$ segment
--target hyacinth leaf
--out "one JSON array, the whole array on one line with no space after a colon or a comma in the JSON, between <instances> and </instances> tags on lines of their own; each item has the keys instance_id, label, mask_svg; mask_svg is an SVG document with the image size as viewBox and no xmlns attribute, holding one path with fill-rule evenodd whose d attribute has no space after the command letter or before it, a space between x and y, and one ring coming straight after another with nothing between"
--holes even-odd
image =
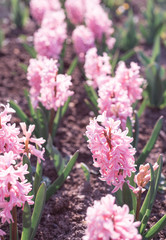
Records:
<instances>
[{"instance_id":1,"label":"hyacinth leaf","mask_svg":"<svg viewBox=\"0 0 166 240\"><path fill-rule=\"evenodd\" d=\"M88 167L85 163L81 163L81 167L84 173L84 175L86 179L86 181L88 181L89 183L90 179L90 171Z\"/></svg>"},{"instance_id":2,"label":"hyacinth leaf","mask_svg":"<svg viewBox=\"0 0 166 240\"><path fill-rule=\"evenodd\" d=\"M74 71L78 63L78 57L75 57L73 61L71 63L68 70L67 69L67 74L69 75L73 75L72 74Z\"/></svg>"},{"instance_id":3,"label":"hyacinth leaf","mask_svg":"<svg viewBox=\"0 0 166 240\"><path fill-rule=\"evenodd\" d=\"M26 64L20 63L19 65L24 72L27 73L28 66Z\"/></svg>"},{"instance_id":4,"label":"hyacinth leaf","mask_svg":"<svg viewBox=\"0 0 166 240\"><path fill-rule=\"evenodd\" d=\"M97 101L98 97L96 92L92 87L87 85L87 84L84 85L85 89L85 90L90 100L93 105L94 109L94 113L96 110L98 113L98 105Z\"/></svg>"},{"instance_id":5,"label":"hyacinth leaf","mask_svg":"<svg viewBox=\"0 0 166 240\"><path fill-rule=\"evenodd\" d=\"M27 180L28 180L29 183L30 181L31 185L33 183L32 176L32 170L30 161L28 157L24 154L23 157L23 165L26 164L28 165L28 169L27 170L29 173L25 175Z\"/></svg>"},{"instance_id":6,"label":"hyacinth leaf","mask_svg":"<svg viewBox=\"0 0 166 240\"><path fill-rule=\"evenodd\" d=\"M133 49L128 51L120 57L120 61L124 61L124 62L131 58L135 53L135 50Z\"/></svg>"},{"instance_id":7,"label":"hyacinth leaf","mask_svg":"<svg viewBox=\"0 0 166 240\"><path fill-rule=\"evenodd\" d=\"M117 64L119 60L119 57L120 53L119 49L117 49L112 57L110 53L109 56L111 60L111 72L114 77L114 71Z\"/></svg>"},{"instance_id":8,"label":"hyacinth leaf","mask_svg":"<svg viewBox=\"0 0 166 240\"><path fill-rule=\"evenodd\" d=\"M33 185L34 197L36 197L37 192L39 188L41 182L43 169L43 164L42 160L40 164L38 160L37 162L36 169Z\"/></svg>"},{"instance_id":9,"label":"hyacinth leaf","mask_svg":"<svg viewBox=\"0 0 166 240\"><path fill-rule=\"evenodd\" d=\"M68 97L68 100L67 100L62 108L61 117L63 118L68 108L69 104L71 100L71 97Z\"/></svg>"},{"instance_id":10,"label":"hyacinth leaf","mask_svg":"<svg viewBox=\"0 0 166 240\"><path fill-rule=\"evenodd\" d=\"M35 111L32 105L32 103L30 99L29 94L26 88L24 91L24 94L28 103L28 108L29 106L30 113L32 117L35 115Z\"/></svg>"},{"instance_id":11,"label":"hyacinth leaf","mask_svg":"<svg viewBox=\"0 0 166 240\"><path fill-rule=\"evenodd\" d=\"M122 195L123 204L127 204L130 210L130 212L133 212L133 208L132 199L131 191L127 183L126 182L123 184Z\"/></svg>"},{"instance_id":12,"label":"hyacinth leaf","mask_svg":"<svg viewBox=\"0 0 166 240\"><path fill-rule=\"evenodd\" d=\"M62 49L59 60L59 66L60 64L58 72L60 74L62 74L64 70L64 59L66 48L66 40L63 45L63 49Z\"/></svg>"},{"instance_id":13,"label":"hyacinth leaf","mask_svg":"<svg viewBox=\"0 0 166 240\"><path fill-rule=\"evenodd\" d=\"M138 149L137 148L139 137L139 119L137 114L135 111L135 121L134 126L133 139L133 143L132 143L134 148Z\"/></svg>"},{"instance_id":14,"label":"hyacinth leaf","mask_svg":"<svg viewBox=\"0 0 166 240\"><path fill-rule=\"evenodd\" d=\"M58 127L62 117L62 107L59 107L57 111L56 115L54 119L52 133L52 138L55 137L56 133L58 129Z\"/></svg>"},{"instance_id":15,"label":"hyacinth leaf","mask_svg":"<svg viewBox=\"0 0 166 240\"><path fill-rule=\"evenodd\" d=\"M28 125L31 123L28 117L21 109L14 101L10 100L9 104L11 105L9 106L15 110L17 115L20 119L20 120L24 122Z\"/></svg>"},{"instance_id":16,"label":"hyacinth leaf","mask_svg":"<svg viewBox=\"0 0 166 240\"><path fill-rule=\"evenodd\" d=\"M94 113L97 118L98 114L98 110L97 112L96 110L92 104L88 99L84 99L84 100L86 104L93 113L94 111Z\"/></svg>"},{"instance_id":17,"label":"hyacinth leaf","mask_svg":"<svg viewBox=\"0 0 166 240\"><path fill-rule=\"evenodd\" d=\"M34 48L34 47L27 45L29 44L23 43L23 46L24 48L32 58L36 58L37 54Z\"/></svg>"},{"instance_id":18,"label":"hyacinth leaf","mask_svg":"<svg viewBox=\"0 0 166 240\"><path fill-rule=\"evenodd\" d=\"M148 98L149 97L145 96L143 101L140 106L137 112L138 117L139 119L142 115L148 103Z\"/></svg>"},{"instance_id":19,"label":"hyacinth leaf","mask_svg":"<svg viewBox=\"0 0 166 240\"><path fill-rule=\"evenodd\" d=\"M48 151L50 155L51 159L52 160L53 160L54 165L56 169L58 175L59 177L62 173L65 167L65 160L62 156L61 154L55 146L53 146L53 144L51 136L49 135L47 142L46 148Z\"/></svg>"},{"instance_id":20,"label":"hyacinth leaf","mask_svg":"<svg viewBox=\"0 0 166 240\"><path fill-rule=\"evenodd\" d=\"M21 238L21 240L26 240L30 239L31 227L31 209L28 203L27 202L24 204L23 213L23 228Z\"/></svg>"},{"instance_id":21,"label":"hyacinth leaf","mask_svg":"<svg viewBox=\"0 0 166 240\"><path fill-rule=\"evenodd\" d=\"M161 116L158 120L155 125L152 133L150 138L145 146L142 151L142 152L138 158L136 163L137 165L137 170L138 170L140 165L144 163L147 157L153 148L157 140L159 134L162 127L163 121L163 117Z\"/></svg>"},{"instance_id":22,"label":"hyacinth leaf","mask_svg":"<svg viewBox=\"0 0 166 240\"><path fill-rule=\"evenodd\" d=\"M40 136L38 137L44 137L42 138L47 139L48 137L48 126L47 117L45 115L44 110L43 112L42 108L37 108L36 111L37 118L40 126Z\"/></svg>"},{"instance_id":23,"label":"hyacinth leaf","mask_svg":"<svg viewBox=\"0 0 166 240\"><path fill-rule=\"evenodd\" d=\"M79 151L76 151L72 158L69 161L67 165L60 176L48 187L46 195L46 201L48 201L51 196L60 188L65 181L73 167L78 157L79 153Z\"/></svg>"},{"instance_id":24,"label":"hyacinth leaf","mask_svg":"<svg viewBox=\"0 0 166 240\"><path fill-rule=\"evenodd\" d=\"M138 59L139 59L141 63L145 66L149 65L151 61L151 59L145 55L142 51L138 51L140 52L137 52Z\"/></svg>"},{"instance_id":25,"label":"hyacinth leaf","mask_svg":"<svg viewBox=\"0 0 166 240\"><path fill-rule=\"evenodd\" d=\"M128 134L126 134L130 137L133 137L132 127L132 123L130 118L128 116L127 119L126 126L128 129Z\"/></svg>"},{"instance_id":26,"label":"hyacinth leaf","mask_svg":"<svg viewBox=\"0 0 166 240\"><path fill-rule=\"evenodd\" d=\"M135 194L134 194L132 190L131 191L132 202L133 208L132 214L135 214L137 205L137 198ZM133 171L130 178L126 178L130 181L130 185L134 187L135 188L136 187L136 183L134 182L134 178L135 174Z\"/></svg>"},{"instance_id":27,"label":"hyacinth leaf","mask_svg":"<svg viewBox=\"0 0 166 240\"><path fill-rule=\"evenodd\" d=\"M155 39L153 49L152 55L151 62L159 62L161 50L160 49L160 36L157 36Z\"/></svg>"},{"instance_id":28,"label":"hyacinth leaf","mask_svg":"<svg viewBox=\"0 0 166 240\"><path fill-rule=\"evenodd\" d=\"M116 201L119 206L123 206L122 192L120 188L119 190L114 193L114 195L116 199Z\"/></svg>"},{"instance_id":29,"label":"hyacinth leaf","mask_svg":"<svg viewBox=\"0 0 166 240\"><path fill-rule=\"evenodd\" d=\"M46 197L46 187L45 183L42 183L40 186L36 195L35 203L31 219L31 229L30 240L33 240L35 235L37 231L38 226L41 218L45 203Z\"/></svg>"},{"instance_id":30,"label":"hyacinth leaf","mask_svg":"<svg viewBox=\"0 0 166 240\"><path fill-rule=\"evenodd\" d=\"M141 219L141 224L139 230L140 228L140 234L143 234L144 231L148 221L151 211L153 204L154 197L155 191L155 184L154 171L152 166L149 162L150 166L151 176L150 187L147 194L140 211L139 218L140 221Z\"/></svg>"},{"instance_id":31,"label":"hyacinth leaf","mask_svg":"<svg viewBox=\"0 0 166 240\"><path fill-rule=\"evenodd\" d=\"M143 240L147 240L151 239L166 226L166 215L164 215L153 227L152 226L148 232L145 232L147 233L143 236Z\"/></svg>"}]
</instances>

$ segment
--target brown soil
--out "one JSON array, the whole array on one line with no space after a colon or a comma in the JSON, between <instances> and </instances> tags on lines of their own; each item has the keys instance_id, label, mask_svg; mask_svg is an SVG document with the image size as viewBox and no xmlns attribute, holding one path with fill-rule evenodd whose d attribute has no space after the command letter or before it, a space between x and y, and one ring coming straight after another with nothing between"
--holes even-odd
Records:
<instances>
[{"instance_id":1,"label":"brown soil","mask_svg":"<svg viewBox=\"0 0 166 240\"><path fill-rule=\"evenodd\" d=\"M84 135L87 126L89 122L89 118L93 116L84 102L86 95L83 85L84 80L78 68L74 71L73 78L73 89L75 94L72 98L68 111L59 128L55 141L56 146L61 151L63 155L71 155L77 150L81 151L79 157L70 175L63 186L46 204L38 230L35 239L38 240L70 240L80 240L84 234L85 228L85 219L87 207L93 204L94 200L97 200L111 192L110 188L106 183L99 180L99 176L97 170L93 167L91 154L87 147L87 144ZM0 102L5 104L8 99L15 99L23 109L28 113L27 105L24 96L23 89L28 87L25 73L20 66L20 62L27 64L30 57L23 48L18 37L20 33L15 30L8 29L6 34L8 42L3 48L0 53ZM157 142L148 159L149 161L154 163L160 154L166 155L166 110L156 110L147 108L140 120L140 133L138 149L140 151L146 143L151 133L156 120L162 115L164 116L164 122L162 132ZM153 209L149 226L150 227L166 213L166 194L158 194ZM44 164L44 175L53 180L56 174L52 167L52 163L48 159ZM90 182L86 182L83 172L80 166L81 162L87 163L91 171ZM24 30L24 34L29 36L34 34L34 27L32 22L29 27ZM67 68L73 57L72 53L69 46L65 63ZM162 230L155 239L166 240L166 230ZM164 159L163 173L166 178L166 164ZM6 224L1 228L8 232L8 225ZM21 232L22 225L19 222L19 232ZM21 223L21 213L19 213L19 220ZM17 116L13 119L18 122ZM8 234L6 239L9 239Z\"/></svg>"}]
</instances>

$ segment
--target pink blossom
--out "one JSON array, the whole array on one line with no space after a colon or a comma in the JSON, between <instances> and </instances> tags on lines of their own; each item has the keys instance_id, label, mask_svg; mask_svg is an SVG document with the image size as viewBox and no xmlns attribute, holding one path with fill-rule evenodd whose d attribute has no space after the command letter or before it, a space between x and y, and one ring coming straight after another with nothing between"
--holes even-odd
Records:
<instances>
[{"instance_id":1,"label":"pink blossom","mask_svg":"<svg viewBox=\"0 0 166 240\"><path fill-rule=\"evenodd\" d=\"M8 103L6 106L1 104L0 106L4 109L0 114L0 153L4 153L7 152L12 151L16 154L20 154L22 151L22 144L20 144L20 140L18 136L19 136L20 132L19 128L16 128L15 124L11 125L10 123L11 117L10 113L16 112L11 108L10 108Z\"/></svg>"},{"instance_id":2,"label":"pink blossom","mask_svg":"<svg viewBox=\"0 0 166 240\"><path fill-rule=\"evenodd\" d=\"M85 59L85 66L84 64L85 74L88 79L89 79L88 84L94 86L92 87L97 88L98 86L98 80L97 82L98 77L102 76L104 77L110 74L111 72L110 57L106 54L108 53L103 53L103 56L101 56L97 55L97 49L95 48L90 48L86 54Z\"/></svg>"},{"instance_id":3,"label":"pink blossom","mask_svg":"<svg viewBox=\"0 0 166 240\"><path fill-rule=\"evenodd\" d=\"M46 28L53 29L55 32L57 27L60 27L66 31L67 26L65 20L65 14L63 9L61 9L55 12L53 11L47 11L42 21L41 26L42 28Z\"/></svg>"},{"instance_id":4,"label":"pink blossom","mask_svg":"<svg viewBox=\"0 0 166 240\"><path fill-rule=\"evenodd\" d=\"M80 61L84 61L85 55L88 50L89 49L95 46L95 41L93 33L86 27L82 25L79 26L77 26L73 32L72 37L73 42L74 46L74 48L79 57Z\"/></svg>"},{"instance_id":5,"label":"pink blossom","mask_svg":"<svg viewBox=\"0 0 166 240\"><path fill-rule=\"evenodd\" d=\"M121 122L121 127L123 130L127 127L126 126L127 117L130 117L132 120L132 112L133 112L130 101L127 94L127 91L122 88L120 83L116 81L116 78L106 77L110 79L105 83L100 85L98 93L99 95L98 102L98 106L100 110L100 113L106 112L106 116L108 117L112 117L115 120L120 120Z\"/></svg>"},{"instance_id":6,"label":"pink blossom","mask_svg":"<svg viewBox=\"0 0 166 240\"><path fill-rule=\"evenodd\" d=\"M39 29L38 30L34 35L34 43L35 49L38 54L38 55L45 56L49 58L51 58L58 59L63 47L63 44L67 37L66 28L66 24L65 24L57 26L55 29L52 29L44 27L43 27Z\"/></svg>"},{"instance_id":7,"label":"pink blossom","mask_svg":"<svg viewBox=\"0 0 166 240\"><path fill-rule=\"evenodd\" d=\"M141 99L142 98L141 93L142 95L142 90L141 85L143 84L144 80L144 79L140 77L140 68L137 63L132 62L130 65L130 68L127 68L124 62L120 62L118 67L116 71L115 77L117 80L117 81L121 83L123 89L127 90L129 99L130 99L131 103L133 103L137 100Z\"/></svg>"},{"instance_id":8,"label":"pink blossom","mask_svg":"<svg viewBox=\"0 0 166 240\"><path fill-rule=\"evenodd\" d=\"M66 0L65 5L66 10L68 18L70 19L71 23L75 24L79 24L83 23L84 19L85 11L85 0L76 0L78 1L72 0Z\"/></svg>"},{"instance_id":9,"label":"pink blossom","mask_svg":"<svg viewBox=\"0 0 166 240\"><path fill-rule=\"evenodd\" d=\"M7 234L2 230L0 228L0 236L3 236Z\"/></svg>"},{"instance_id":10,"label":"pink blossom","mask_svg":"<svg viewBox=\"0 0 166 240\"><path fill-rule=\"evenodd\" d=\"M67 75L60 74L56 75L56 73L54 73L52 74L49 69L43 69L46 70L42 72L42 76L41 91L40 90L41 95L40 95L39 99L45 108L49 110L49 109L53 109L56 111L59 107L64 105L64 104L67 100L69 96L73 95L73 92L69 90L69 87L72 85L71 80L71 76Z\"/></svg>"},{"instance_id":11,"label":"pink blossom","mask_svg":"<svg viewBox=\"0 0 166 240\"><path fill-rule=\"evenodd\" d=\"M109 47L113 47L115 40L116 39L111 39L112 43L111 45L110 42L110 35L112 35L114 31L114 30L112 27L112 21L109 19L108 15L104 10L98 3L96 6L92 8L86 13L85 22L87 26L93 33L96 39L100 42L102 41L103 35L105 35L107 40L109 44ZM109 42L108 40L109 38Z\"/></svg>"},{"instance_id":12,"label":"pink blossom","mask_svg":"<svg viewBox=\"0 0 166 240\"><path fill-rule=\"evenodd\" d=\"M52 11L50 10L54 11L59 10L61 7L59 0L40 0L40 2L37 0L31 0L30 3L30 7L31 13L34 19L37 20L38 23L41 23L42 19L43 19L44 15L47 11Z\"/></svg>"},{"instance_id":13,"label":"pink blossom","mask_svg":"<svg viewBox=\"0 0 166 240\"><path fill-rule=\"evenodd\" d=\"M127 176L130 177L132 172L136 171L134 163L135 163L134 155L136 150L132 147L131 143L133 139L127 136L128 131L127 127L125 131L123 131L119 128L120 124L119 120L116 121L112 118L107 118L105 111L103 114L98 116L97 119L91 120L89 125L87 127L86 136L87 134L89 146L88 146L92 153L95 168L99 166L101 175L101 180L106 181L108 185L112 185L115 186L113 192L115 192L120 188L121 190ZM127 181L128 185L130 183ZM132 187L129 185L130 189ZM100 122L100 124L97 123Z\"/></svg>"},{"instance_id":14,"label":"pink blossom","mask_svg":"<svg viewBox=\"0 0 166 240\"><path fill-rule=\"evenodd\" d=\"M93 206L92 207L88 207L87 212L86 221L87 225L86 234L83 238L83 240L137 240L141 240L142 238L140 234L138 232L137 228L140 224L140 222L134 222L134 215L130 214L129 213L129 209L127 205L123 205L122 207L116 205L115 202L115 197L112 197L114 196L108 194L104 197L102 197L100 201L95 201Z\"/></svg>"},{"instance_id":15,"label":"pink blossom","mask_svg":"<svg viewBox=\"0 0 166 240\"><path fill-rule=\"evenodd\" d=\"M39 57L36 59L30 59L30 61L27 72L27 78L29 82L30 87L30 94L32 103L35 109L37 107L38 103L38 98L40 94L41 84L41 74L44 68L49 68L53 75L55 76L57 73L58 72L57 61L52 59L49 59L45 57Z\"/></svg>"},{"instance_id":16,"label":"pink blossom","mask_svg":"<svg viewBox=\"0 0 166 240\"><path fill-rule=\"evenodd\" d=\"M144 165L140 165L138 174L136 176L135 174L134 180L138 187L132 191L136 194L138 194L139 191L144 192L145 190L144 188L151 179L150 166L150 164L148 163ZM155 163L153 167L154 172L159 166L158 163Z\"/></svg>"},{"instance_id":17,"label":"pink blossom","mask_svg":"<svg viewBox=\"0 0 166 240\"><path fill-rule=\"evenodd\" d=\"M26 164L24 165L16 164L16 154L15 156L11 150L10 152L6 153L3 154L5 155L0 155L0 206L1 210L0 212L0 216L2 219L2 224L6 221L10 223L10 220L12 220L11 210L12 210L14 206L22 207L25 203L26 202L28 202L28 204L33 204L32 200L33 196L28 196L28 194L31 190L32 188L31 184L26 181L25 175L28 174L28 165Z\"/></svg>"},{"instance_id":18,"label":"pink blossom","mask_svg":"<svg viewBox=\"0 0 166 240\"><path fill-rule=\"evenodd\" d=\"M32 137L31 136L35 128L35 125L30 125L27 131L26 129L26 125L23 121L21 124L20 122L20 125L24 135L20 140L20 141L24 143L25 146L24 153L28 155L29 153L37 157L40 164L41 159L44 160L43 155L45 151L43 147L42 150L40 150L36 149L36 147L30 143L36 144L40 149L43 146L41 145L45 143L45 140L42 138L37 138L39 139Z\"/></svg>"}]
</instances>

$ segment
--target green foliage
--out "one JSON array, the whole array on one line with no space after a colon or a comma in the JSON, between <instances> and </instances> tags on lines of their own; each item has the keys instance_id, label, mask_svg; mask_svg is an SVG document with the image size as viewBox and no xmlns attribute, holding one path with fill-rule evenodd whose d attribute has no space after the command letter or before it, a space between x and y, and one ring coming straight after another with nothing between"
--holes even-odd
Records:
<instances>
[{"instance_id":1,"label":"green foliage","mask_svg":"<svg viewBox=\"0 0 166 240\"><path fill-rule=\"evenodd\" d=\"M143 25L141 25L140 29L143 37L146 41L148 44L152 45L155 38L161 34L163 27L166 22L166 14L161 10L163 9L158 9L155 4L155 1L153 0L148 0L147 3L146 11L145 11L144 15L146 23Z\"/></svg>"},{"instance_id":2,"label":"green foliage","mask_svg":"<svg viewBox=\"0 0 166 240\"><path fill-rule=\"evenodd\" d=\"M81 167L84 173L84 174L86 181L88 181L89 183L90 179L90 171L88 167L85 163L81 163Z\"/></svg>"},{"instance_id":3,"label":"green foliage","mask_svg":"<svg viewBox=\"0 0 166 240\"><path fill-rule=\"evenodd\" d=\"M11 0L11 9L12 19L17 27L17 28L22 29L26 23L29 16L29 11L27 7L25 5L21 0Z\"/></svg>"},{"instance_id":4,"label":"green foliage","mask_svg":"<svg viewBox=\"0 0 166 240\"><path fill-rule=\"evenodd\" d=\"M4 34L2 30L0 28L0 50L2 48L4 39Z\"/></svg>"},{"instance_id":5,"label":"green foliage","mask_svg":"<svg viewBox=\"0 0 166 240\"><path fill-rule=\"evenodd\" d=\"M97 100L98 98L96 91L93 89L94 88L86 84L84 85L85 89L85 90L89 99L89 102L87 99L85 102L94 113L97 117L98 113L98 109L99 111L98 106Z\"/></svg>"}]
</instances>

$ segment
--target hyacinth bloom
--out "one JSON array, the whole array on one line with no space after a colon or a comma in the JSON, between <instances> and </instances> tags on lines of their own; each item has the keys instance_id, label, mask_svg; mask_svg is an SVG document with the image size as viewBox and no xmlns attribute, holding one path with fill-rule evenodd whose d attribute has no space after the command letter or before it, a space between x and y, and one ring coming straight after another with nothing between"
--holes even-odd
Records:
<instances>
[{"instance_id":1,"label":"hyacinth bloom","mask_svg":"<svg viewBox=\"0 0 166 240\"><path fill-rule=\"evenodd\" d=\"M31 184L26 181L25 175L28 174L28 165L26 164L24 165L16 164L16 154L15 156L11 150L9 153L4 153L4 155L0 155L0 209L1 207L0 213L0 217L2 221L3 224L6 220L9 224L12 219L11 210L12 210L14 206L23 207L26 201L29 204L33 204L32 200L33 196L28 196L28 194L31 190L32 188Z\"/></svg>"},{"instance_id":2,"label":"hyacinth bloom","mask_svg":"<svg viewBox=\"0 0 166 240\"><path fill-rule=\"evenodd\" d=\"M37 138L39 139L32 137L31 136L35 128L35 125L30 125L27 131L26 129L26 125L23 121L21 124L20 122L20 125L24 135L20 140L20 141L24 143L25 146L24 153L28 155L29 153L37 157L37 158L40 164L42 158L42 160L44 160L43 155L45 151L44 147L41 151L37 149L36 148L35 146L30 143L36 144L40 149L43 146L41 145L45 143L45 140L42 138Z\"/></svg>"},{"instance_id":3,"label":"hyacinth bloom","mask_svg":"<svg viewBox=\"0 0 166 240\"><path fill-rule=\"evenodd\" d=\"M53 76L56 76L57 72L58 72L57 61L52 59L49 59L45 57L39 57L36 59L30 59L29 65L27 71L27 78L29 82L30 87L30 94L32 103L35 109L37 107L38 103L38 98L40 94L41 84L41 78L42 72L44 68L49 68L49 71L52 72Z\"/></svg>"},{"instance_id":4,"label":"hyacinth bloom","mask_svg":"<svg viewBox=\"0 0 166 240\"><path fill-rule=\"evenodd\" d=\"M125 181L129 184L129 182L125 180L127 176L130 177L132 172L136 171L134 163L135 163L134 155L136 150L132 147L131 143L133 139L127 136L128 130L123 131L119 128L120 124L119 120L116 121L112 118L107 118L105 112L94 119L90 121L90 123L87 127L86 136L87 134L89 146L88 146L92 153L95 168L99 166L101 175L101 180L106 181L108 185L112 185L116 187L112 190L114 192L118 191L119 187L121 190ZM129 185L130 189L132 187Z\"/></svg>"},{"instance_id":5,"label":"hyacinth bloom","mask_svg":"<svg viewBox=\"0 0 166 240\"><path fill-rule=\"evenodd\" d=\"M61 9L55 12L53 11L47 11L42 21L41 26L42 28L46 28L53 29L55 32L56 30L56 28L59 27L63 28L66 31L67 26L65 20L65 14L63 9Z\"/></svg>"},{"instance_id":6,"label":"hyacinth bloom","mask_svg":"<svg viewBox=\"0 0 166 240\"><path fill-rule=\"evenodd\" d=\"M145 191L145 189L144 188L151 179L150 166L150 164L148 163L144 165L140 165L138 174L136 176L135 174L134 180L138 187L132 191L135 192L133 193L138 194L140 191L141 193ZM154 172L159 166L156 162L153 167Z\"/></svg>"},{"instance_id":7,"label":"hyacinth bloom","mask_svg":"<svg viewBox=\"0 0 166 240\"><path fill-rule=\"evenodd\" d=\"M0 237L6 235L6 233L2 230L0 228Z\"/></svg>"},{"instance_id":8,"label":"hyacinth bloom","mask_svg":"<svg viewBox=\"0 0 166 240\"><path fill-rule=\"evenodd\" d=\"M101 42L104 34L109 45L108 44L109 49L113 48L114 42L115 44L115 39L110 37L113 34L114 30L112 27L112 22L109 18L107 13L104 10L98 3L95 7L89 9L91 10L87 11L85 19L86 26L92 31L95 37L95 39Z\"/></svg>"},{"instance_id":9,"label":"hyacinth bloom","mask_svg":"<svg viewBox=\"0 0 166 240\"><path fill-rule=\"evenodd\" d=\"M131 103L133 103L137 100L141 99L142 98L141 93L142 95L142 90L141 85L143 84L144 80L144 79L140 77L140 68L137 63L133 62L130 64L130 68L127 68L124 62L120 62L118 67L116 71L115 77L117 81L121 83L123 89L127 90L129 99L130 99Z\"/></svg>"},{"instance_id":10,"label":"hyacinth bloom","mask_svg":"<svg viewBox=\"0 0 166 240\"><path fill-rule=\"evenodd\" d=\"M77 26L73 32L72 37L73 42L74 46L74 48L79 57L80 61L84 62L86 52L95 45L95 41L93 33L86 27L82 25L78 26Z\"/></svg>"},{"instance_id":11,"label":"hyacinth bloom","mask_svg":"<svg viewBox=\"0 0 166 240\"><path fill-rule=\"evenodd\" d=\"M66 10L68 18L70 19L71 23L75 24L79 24L83 23L84 19L85 11L85 0L76 0L78 1L72 0L66 0L65 5Z\"/></svg>"},{"instance_id":12,"label":"hyacinth bloom","mask_svg":"<svg viewBox=\"0 0 166 240\"><path fill-rule=\"evenodd\" d=\"M88 84L93 86L95 88L99 87L98 84L98 80L97 82L98 77L103 76L103 78L111 73L110 57L106 54L108 53L103 53L103 56L99 56L97 53L97 49L95 48L90 48L86 54L85 58L85 62L84 66L85 72L86 77L89 79Z\"/></svg>"},{"instance_id":13,"label":"hyacinth bloom","mask_svg":"<svg viewBox=\"0 0 166 240\"><path fill-rule=\"evenodd\" d=\"M31 0L30 3L30 7L31 13L34 19L40 24L44 16L47 11L56 11L60 9L61 7L59 0L40 0L40 4L38 0Z\"/></svg>"},{"instance_id":14,"label":"hyacinth bloom","mask_svg":"<svg viewBox=\"0 0 166 240\"><path fill-rule=\"evenodd\" d=\"M8 103L6 106L1 104L0 106L4 109L3 110L0 114L0 153L3 153L11 151L14 153L19 155L22 151L22 147L23 147L18 136L19 136L20 132L19 128L16 128L15 124L11 125L9 121L11 120L11 114L8 113L14 113L15 111L11 108L10 108Z\"/></svg>"},{"instance_id":15,"label":"hyacinth bloom","mask_svg":"<svg viewBox=\"0 0 166 240\"><path fill-rule=\"evenodd\" d=\"M108 77L104 78L109 80L104 84L101 84L99 89L98 92L99 96L98 101L98 106L100 110L100 113L106 112L106 116L108 117L112 117L115 120L120 120L121 122L121 127L124 131L126 127L127 116L128 118L129 116L132 120L132 112L133 112L130 101L128 97L127 92L126 90L122 89L121 84L117 82L115 78Z\"/></svg>"},{"instance_id":16,"label":"hyacinth bloom","mask_svg":"<svg viewBox=\"0 0 166 240\"><path fill-rule=\"evenodd\" d=\"M38 30L34 35L34 46L36 51L38 55L43 56L50 58L58 59L62 50L64 41L66 40L67 36L66 28L66 24L65 23L63 24L61 26L61 24L55 28L54 29L48 27L43 27L39 29ZM49 22L49 25L53 24Z\"/></svg>"},{"instance_id":17,"label":"hyacinth bloom","mask_svg":"<svg viewBox=\"0 0 166 240\"><path fill-rule=\"evenodd\" d=\"M138 232L137 228L140 224L140 222L134 222L134 215L130 214L129 213L129 209L127 205L123 205L122 207L116 205L115 202L115 197L112 197L114 196L108 194L104 197L102 197L100 201L95 201L93 206L88 208L87 211L86 221L87 225L86 234L83 238L83 240L137 240L141 240L142 238L140 234Z\"/></svg>"}]
</instances>

